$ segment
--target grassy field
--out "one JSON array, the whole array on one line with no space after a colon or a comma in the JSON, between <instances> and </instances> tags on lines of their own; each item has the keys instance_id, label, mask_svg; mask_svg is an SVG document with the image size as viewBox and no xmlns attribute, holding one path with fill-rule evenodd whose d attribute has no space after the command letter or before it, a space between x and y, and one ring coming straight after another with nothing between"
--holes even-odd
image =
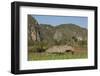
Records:
<instances>
[{"instance_id":1,"label":"grassy field","mask_svg":"<svg viewBox=\"0 0 100 76\"><path fill-rule=\"evenodd\" d=\"M39 60L56 60L69 59L77 59L88 58L88 56L87 51L85 51L81 50L81 51L76 52L73 54L72 55L69 51L69 53L59 54L52 54L48 53L50 54L46 53L38 53L28 52L28 61Z\"/></svg>"}]
</instances>

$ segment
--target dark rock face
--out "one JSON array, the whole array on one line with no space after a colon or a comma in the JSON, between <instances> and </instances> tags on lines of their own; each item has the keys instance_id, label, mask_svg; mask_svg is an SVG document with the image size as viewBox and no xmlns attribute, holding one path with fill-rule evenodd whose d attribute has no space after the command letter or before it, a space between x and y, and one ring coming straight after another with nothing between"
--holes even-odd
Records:
<instances>
[{"instance_id":1,"label":"dark rock face","mask_svg":"<svg viewBox=\"0 0 100 76\"><path fill-rule=\"evenodd\" d=\"M40 32L39 29L39 25L37 21L34 19L36 18L34 18L30 15L28 15L28 40L30 41L34 41L32 42L36 41L40 41L39 32Z\"/></svg>"}]
</instances>

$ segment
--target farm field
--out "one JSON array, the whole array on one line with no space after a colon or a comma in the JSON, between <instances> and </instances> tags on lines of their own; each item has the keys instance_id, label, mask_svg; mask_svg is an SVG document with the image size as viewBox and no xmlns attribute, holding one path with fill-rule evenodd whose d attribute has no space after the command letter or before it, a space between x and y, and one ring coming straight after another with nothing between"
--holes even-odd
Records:
<instances>
[{"instance_id":1,"label":"farm field","mask_svg":"<svg viewBox=\"0 0 100 76\"><path fill-rule=\"evenodd\" d=\"M43 53L35 53L29 52L28 55L29 56L28 59L29 61L38 60L56 60L69 59L83 59L88 57L88 55L86 54L88 54L86 50L82 50L80 51L82 52L78 51L73 54L69 52L62 54L57 54Z\"/></svg>"}]
</instances>

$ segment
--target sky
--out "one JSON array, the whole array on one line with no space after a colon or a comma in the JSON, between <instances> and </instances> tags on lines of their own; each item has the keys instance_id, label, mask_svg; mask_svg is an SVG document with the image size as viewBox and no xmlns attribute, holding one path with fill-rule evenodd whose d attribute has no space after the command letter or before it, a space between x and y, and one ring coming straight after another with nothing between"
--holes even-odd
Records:
<instances>
[{"instance_id":1,"label":"sky","mask_svg":"<svg viewBox=\"0 0 100 76\"><path fill-rule=\"evenodd\" d=\"M32 15L38 22L40 24L50 24L54 26L56 26L62 24L68 24L69 23L78 25L84 28L87 28L88 24L88 17L72 16L57 16L43 15Z\"/></svg>"}]
</instances>

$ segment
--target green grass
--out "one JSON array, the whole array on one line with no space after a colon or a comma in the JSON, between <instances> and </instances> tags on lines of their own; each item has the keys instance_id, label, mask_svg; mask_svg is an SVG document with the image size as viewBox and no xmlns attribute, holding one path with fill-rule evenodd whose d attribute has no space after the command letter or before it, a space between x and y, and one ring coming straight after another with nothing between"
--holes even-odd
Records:
<instances>
[{"instance_id":1,"label":"green grass","mask_svg":"<svg viewBox=\"0 0 100 76\"><path fill-rule=\"evenodd\" d=\"M87 51L83 51L81 50L80 52L76 52L72 55L69 51L69 53L59 54L52 54L48 53L50 54L46 53L38 53L28 52L28 59L29 61L38 60L56 60L69 59L79 59L88 58Z\"/></svg>"}]
</instances>

